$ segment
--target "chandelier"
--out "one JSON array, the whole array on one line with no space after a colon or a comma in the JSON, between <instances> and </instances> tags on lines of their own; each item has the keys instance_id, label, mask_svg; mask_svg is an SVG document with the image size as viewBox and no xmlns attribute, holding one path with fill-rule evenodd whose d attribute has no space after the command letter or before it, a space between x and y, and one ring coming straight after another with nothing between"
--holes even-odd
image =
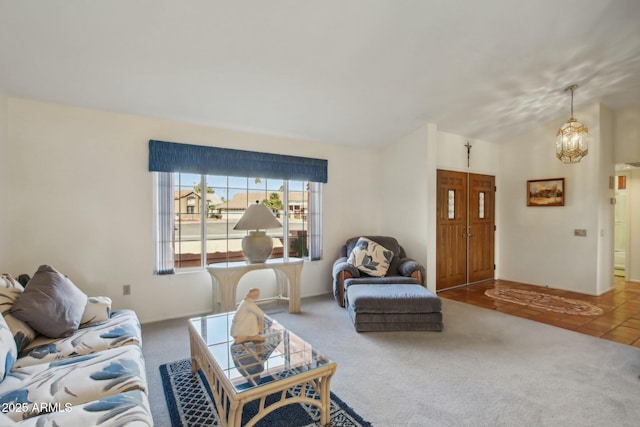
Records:
<instances>
[{"instance_id":1,"label":"chandelier","mask_svg":"<svg viewBox=\"0 0 640 427\"><path fill-rule=\"evenodd\" d=\"M557 131L556 146L556 156L564 163L577 163L588 154L588 143L587 139L588 133L588 128L576 120L573 116L573 96L574 92L578 87L578 85L571 85L565 89L565 92L571 92L571 118Z\"/></svg>"}]
</instances>

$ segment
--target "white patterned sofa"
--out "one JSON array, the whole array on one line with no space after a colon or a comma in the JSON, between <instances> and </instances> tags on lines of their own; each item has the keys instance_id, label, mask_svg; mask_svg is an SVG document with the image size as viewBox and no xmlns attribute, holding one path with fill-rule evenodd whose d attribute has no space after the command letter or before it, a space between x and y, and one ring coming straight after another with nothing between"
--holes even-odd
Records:
<instances>
[{"instance_id":1,"label":"white patterned sofa","mask_svg":"<svg viewBox=\"0 0 640 427\"><path fill-rule=\"evenodd\" d=\"M0 404L0 426L66 427L71 426L153 426L147 395L147 385L141 345L141 329L136 313L130 310L111 311L109 298L86 298L81 317L71 332L57 338L50 338L35 331L30 323L20 319L23 315L17 307L30 291L39 270L25 288L5 273L0 279Z\"/></svg>"}]
</instances>

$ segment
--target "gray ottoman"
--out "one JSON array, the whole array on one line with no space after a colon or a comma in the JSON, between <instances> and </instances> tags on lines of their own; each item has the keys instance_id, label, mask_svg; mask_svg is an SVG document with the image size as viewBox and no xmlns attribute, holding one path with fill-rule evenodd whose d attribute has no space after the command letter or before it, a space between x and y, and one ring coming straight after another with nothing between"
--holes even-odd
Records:
<instances>
[{"instance_id":1,"label":"gray ottoman","mask_svg":"<svg viewBox=\"0 0 640 427\"><path fill-rule=\"evenodd\" d=\"M440 298L423 286L415 284L395 284L375 285L360 284L348 286L345 293L348 311L357 332L376 331L441 331L443 327Z\"/></svg>"}]
</instances>

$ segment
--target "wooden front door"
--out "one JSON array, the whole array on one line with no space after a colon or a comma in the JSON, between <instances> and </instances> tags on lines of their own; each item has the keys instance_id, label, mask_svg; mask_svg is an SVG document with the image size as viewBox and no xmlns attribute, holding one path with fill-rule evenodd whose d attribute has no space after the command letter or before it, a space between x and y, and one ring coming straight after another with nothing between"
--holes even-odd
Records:
<instances>
[{"instance_id":1,"label":"wooden front door","mask_svg":"<svg viewBox=\"0 0 640 427\"><path fill-rule=\"evenodd\" d=\"M468 185L469 196L468 245L469 254L468 259L468 282L473 283L494 278L494 268L495 200L495 177L486 175L469 174Z\"/></svg>"},{"instance_id":2,"label":"wooden front door","mask_svg":"<svg viewBox=\"0 0 640 427\"><path fill-rule=\"evenodd\" d=\"M436 286L437 290L459 285L466 283L466 251L467 199L467 174L463 173L437 170L437 220L436 263Z\"/></svg>"},{"instance_id":3,"label":"wooden front door","mask_svg":"<svg viewBox=\"0 0 640 427\"><path fill-rule=\"evenodd\" d=\"M495 207L495 180L493 176L437 170L437 194L436 289L438 290L494 278L494 229Z\"/></svg>"}]
</instances>

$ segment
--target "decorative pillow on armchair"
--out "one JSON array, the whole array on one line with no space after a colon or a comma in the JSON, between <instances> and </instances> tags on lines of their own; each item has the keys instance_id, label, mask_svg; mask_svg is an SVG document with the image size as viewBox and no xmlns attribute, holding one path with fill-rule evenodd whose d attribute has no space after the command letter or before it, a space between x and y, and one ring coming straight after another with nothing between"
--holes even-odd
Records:
<instances>
[{"instance_id":1,"label":"decorative pillow on armchair","mask_svg":"<svg viewBox=\"0 0 640 427\"><path fill-rule=\"evenodd\" d=\"M360 237L346 262L353 265L363 272L371 276L381 277L385 275L389 267L394 255L392 251L373 241L364 237Z\"/></svg>"}]
</instances>

